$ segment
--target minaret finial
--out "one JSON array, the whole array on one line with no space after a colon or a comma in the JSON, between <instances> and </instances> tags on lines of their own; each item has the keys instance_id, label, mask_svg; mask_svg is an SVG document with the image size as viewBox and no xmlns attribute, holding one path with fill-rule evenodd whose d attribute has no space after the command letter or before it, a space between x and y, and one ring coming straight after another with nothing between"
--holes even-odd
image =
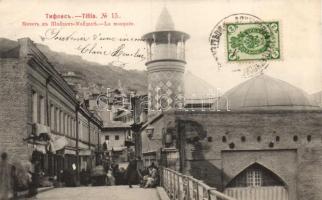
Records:
<instances>
[{"instance_id":1,"label":"minaret finial","mask_svg":"<svg viewBox=\"0 0 322 200\"><path fill-rule=\"evenodd\" d=\"M156 27L156 31L164 31L173 30L175 29L173 20L172 19L171 15L170 15L168 10L166 6L164 6L162 11L158 19Z\"/></svg>"}]
</instances>

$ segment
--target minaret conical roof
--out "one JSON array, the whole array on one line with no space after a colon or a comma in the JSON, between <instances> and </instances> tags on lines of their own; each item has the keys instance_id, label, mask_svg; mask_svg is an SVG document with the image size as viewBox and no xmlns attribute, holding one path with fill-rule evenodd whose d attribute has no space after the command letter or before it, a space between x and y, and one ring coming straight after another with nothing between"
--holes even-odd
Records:
<instances>
[{"instance_id":1,"label":"minaret conical roof","mask_svg":"<svg viewBox=\"0 0 322 200\"><path fill-rule=\"evenodd\" d=\"M165 7L164 7L158 19L156 26L156 31L164 31L173 30L175 29L174 24L174 23L170 14L169 13L168 9Z\"/></svg>"}]
</instances>

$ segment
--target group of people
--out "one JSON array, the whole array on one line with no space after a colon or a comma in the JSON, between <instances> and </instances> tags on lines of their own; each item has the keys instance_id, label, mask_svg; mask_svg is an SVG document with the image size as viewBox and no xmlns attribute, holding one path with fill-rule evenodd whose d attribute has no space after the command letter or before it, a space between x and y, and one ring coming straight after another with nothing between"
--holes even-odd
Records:
<instances>
[{"instance_id":1,"label":"group of people","mask_svg":"<svg viewBox=\"0 0 322 200\"><path fill-rule=\"evenodd\" d=\"M4 200L17 197L18 191L28 190L28 196L33 196L37 194L37 188L39 185L39 178L40 180L39 171L40 171L39 167L39 163L35 160L30 163L25 163L25 165L19 162L10 163L8 158L8 154L4 151L1 155L0 166L0 200Z\"/></svg>"},{"instance_id":2,"label":"group of people","mask_svg":"<svg viewBox=\"0 0 322 200\"><path fill-rule=\"evenodd\" d=\"M126 169L122 167L119 167L119 165L115 163L104 162L94 167L91 171L87 170L81 170L80 175L80 181L81 185L106 186L105 185L109 186L116 185L126 185L127 183L127 176Z\"/></svg>"},{"instance_id":3,"label":"group of people","mask_svg":"<svg viewBox=\"0 0 322 200\"><path fill-rule=\"evenodd\" d=\"M159 173L158 169L152 161L152 164L147 168L143 171L142 176L141 182L140 186L145 188L149 188L156 187L159 183Z\"/></svg>"},{"instance_id":4,"label":"group of people","mask_svg":"<svg viewBox=\"0 0 322 200\"><path fill-rule=\"evenodd\" d=\"M114 163L113 163L107 167L104 168L106 168L107 178L107 185L122 185L126 184L126 180L125 173L126 175L125 171L126 171L123 167L119 167L119 165Z\"/></svg>"},{"instance_id":5,"label":"group of people","mask_svg":"<svg viewBox=\"0 0 322 200\"><path fill-rule=\"evenodd\" d=\"M17 196L17 192L23 190L29 190L28 196L33 196L37 194L37 189L39 185L40 179L40 164L34 155L31 161L23 166L21 163L10 163L8 158L8 154L4 152L1 154L0 167L0 200L4 200L8 199L12 197L14 198ZM159 183L159 174L157 166L153 163L148 167L142 170L142 160L139 158L130 161L128 166L126 170L123 168L119 168L119 164L113 164L102 167L102 169L106 175L106 185L124 185L128 184L131 189L133 184L140 184L141 187L148 188L157 186ZM90 184L90 172L81 171L80 176L80 183L86 185ZM65 181L66 182L66 186L77 186L74 184L67 184L67 183L71 182L75 182L72 175L68 176L68 173L62 173L61 181Z\"/></svg>"},{"instance_id":6,"label":"group of people","mask_svg":"<svg viewBox=\"0 0 322 200\"><path fill-rule=\"evenodd\" d=\"M140 164L141 159L137 158L130 161L126 173L127 181L130 188L132 188L132 185L135 184L139 183L141 188L142 187L147 188L156 187L159 183L159 174L158 169L154 163L152 161L152 164L148 167L144 169L140 169Z\"/></svg>"}]
</instances>

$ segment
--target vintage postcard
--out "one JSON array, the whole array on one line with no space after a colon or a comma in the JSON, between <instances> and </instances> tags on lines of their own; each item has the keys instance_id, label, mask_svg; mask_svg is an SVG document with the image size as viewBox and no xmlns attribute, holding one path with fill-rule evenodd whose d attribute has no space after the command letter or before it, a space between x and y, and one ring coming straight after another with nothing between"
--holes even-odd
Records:
<instances>
[{"instance_id":1,"label":"vintage postcard","mask_svg":"<svg viewBox=\"0 0 322 200\"><path fill-rule=\"evenodd\" d=\"M154 0L0 0L0 199L65 199L164 200L322 200L322 5L320 0Z\"/></svg>"}]
</instances>

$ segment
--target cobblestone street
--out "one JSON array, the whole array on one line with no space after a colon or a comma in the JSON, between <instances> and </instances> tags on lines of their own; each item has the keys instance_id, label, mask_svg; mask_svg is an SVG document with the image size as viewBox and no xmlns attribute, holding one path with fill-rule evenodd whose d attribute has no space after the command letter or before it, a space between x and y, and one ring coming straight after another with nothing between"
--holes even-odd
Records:
<instances>
[{"instance_id":1,"label":"cobblestone street","mask_svg":"<svg viewBox=\"0 0 322 200\"><path fill-rule=\"evenodd\" d=\"M138 186L134 186L132 189L127 186L102 186L100 187L86 187L64 188L57 188L38 194L36 199L53 200L53 199L62 200L89 200L94 199L105 200L158 200L159 198L156 189L149 189L139 188Z\"/></svg>"}]
</instances>

